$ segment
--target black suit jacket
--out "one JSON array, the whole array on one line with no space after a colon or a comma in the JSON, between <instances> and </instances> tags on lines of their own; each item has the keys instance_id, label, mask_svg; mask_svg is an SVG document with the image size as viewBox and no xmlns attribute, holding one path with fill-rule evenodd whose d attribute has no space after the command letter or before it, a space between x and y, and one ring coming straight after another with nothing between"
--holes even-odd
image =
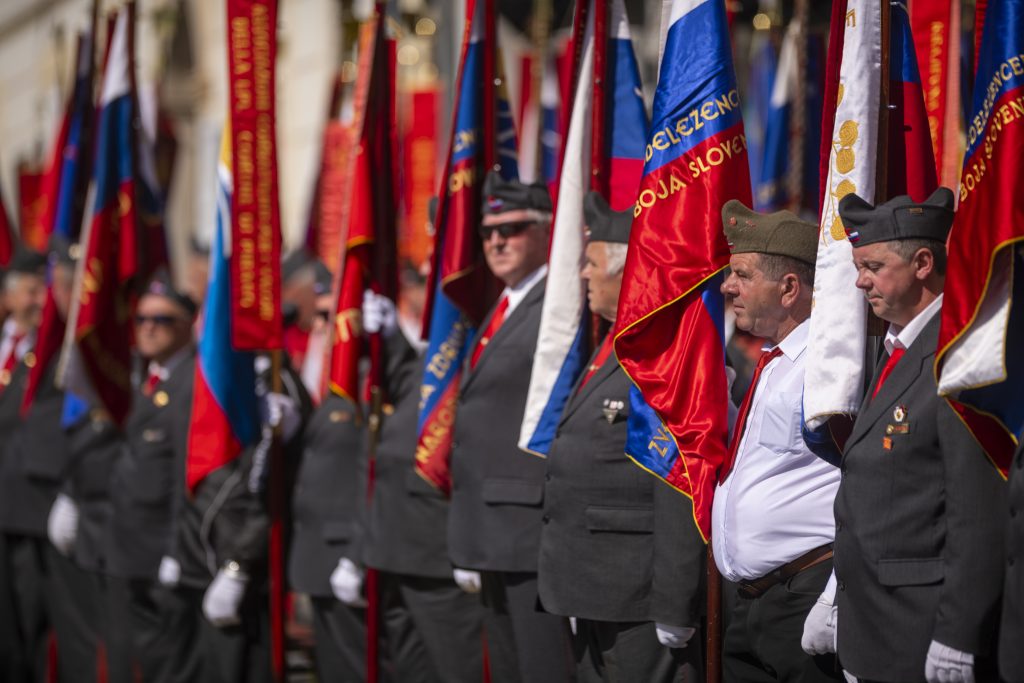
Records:
<instances>
[{"instance_id":1,"label":"black suit jacket","mask_svg":"<svg viewBox=\"0 0 1024 683\"><path fill-rule=\"evenodd\" d=\"M195 355L194 350L174 367L167 380L160 383L152 395L146 395L139 386L134 392L132 408L125 425L126 445L113 467L110 492L112 511L105 544L108 572L116 577L155 580L161 557L173 553L173 518L181 503L194 379Z\"/></svg>"},{"instance_id":2,"label":"black suit jacket","mask_svg":"<svg viewBox=\"0 0 1024 683\"><path fill-rule=\"evenodd\" d=\"M417 474L415 466L420 389L424 368L424 359L412 349L399 333L389 343L389 350L399 361L389 379L394 408L390 414L385 413L374 469L373 493L366 512L361 534L362 560L369 567L393 573L432 578L451 578L452 574L446 539L449 503L440 491Z\"/></svg>"},{"instance_id":3,"label":"black suit jacket","mask_svg":"<svg viewBox=\"0 0 1024 683\"><path fill-rule=\"evenodd\" d=\"M465 365L455 422L451 461L452 489L448 529L449 554L454 566L476 570L536 572L543 499L544 460L524 452L517 447L529 384L543 301L545 280L541 280L532 288L504 322L483 351L475 368Z\"/></svg>"},{"instance_id":4,"label":"black suit jacket","mask_svg":"<svg viewBox=\"0 0 1024 683\"><path fill-rule=\"evenodd\" d=\"M57 359L52 359L43 376L32 406L24 419L20 419L20 410L29 370L24 361L35 356L27 354L12 372L12 381L0 397L0 422L11 426L2 432L6 445L0 464L0 528L8 532L46 538L48 514L59 488L70 458L70 447L61 426L63 406L63 393L54 383Z\"/></svg>"},{"instance_id":5,"label":"black suit jacket","mask_svg":"<svg viewBox=\"0 0 1024 683\"><path fill-rule=\"evenodd\" d=\"M63 490L78 504L79 514L78 529L73 551L75 562L84 569L101 572L105 566L105 531L110 522L112 507L110 499L110 489L113 467L126 446L120 431L110 419L100 411L93 410L68 429L71 459Z\"/></svg>"},{"instance_id":6,"label":"black suit jacket","mask_svg":"<svg viewBox=\"0 0 1024 683\"><path fill-rule=\"evenodd\" d=\"M990 655L995 641L999 599L1003 581L1003 521L1007 488L978 445L946 401L938 397L933 367L940 317L936 313L898 363L874 399L866 398L848 441L841 466L842 478L835 504L836 535L834 563L838 582L838 654L845 668L859 677L877 680L922 680L927 649L932 640L977 655Z\"/></svg>"},{"instance_id":7,"label":"black suit jacket","mask_svg":"<svg viewBox=\"0 0 1024 683\"><path fill-rule=\"evenodd\" d=\"M289 578L294 589L315 596L328 597L332 595L329 577L341 557L346 556L355 531L361 487L365 487L365 480L361 480L359 463L366 446L361 416L355 405L348 399L329 393L313 414L303 434L303 446L292 503L292 530L289 563Z\"/></svg>"},{"instance_id":8,"label":"black suit jacket","mask_svg":"<svg viewBox=\"0 0 1024 683\"><path fill-rule=\"evenodd\" d=\"M564 410L547 462L543 527L540 546L538 588L545 610L559 615L614 622L654 621L679 626L699 625L707 550L694 525L691 500L632 462L625 454L630 383L614 356L610 356L581 389L575 389Z\"/></svg>"},{"instance_id":9,"label":"black suit jacket","mask_svg":"<svg viewBox=\"0 0 1024 683\"><path fill-rule=\"evenodd\" d=\"M1024 443L1021 444L1014 458L1009 477L1009 511L1005 569L1006 575L1002 611L1002 619L999 644L999 666L1002 677L1009 683L1024 683Z\"/></svg>"}]
</instances>

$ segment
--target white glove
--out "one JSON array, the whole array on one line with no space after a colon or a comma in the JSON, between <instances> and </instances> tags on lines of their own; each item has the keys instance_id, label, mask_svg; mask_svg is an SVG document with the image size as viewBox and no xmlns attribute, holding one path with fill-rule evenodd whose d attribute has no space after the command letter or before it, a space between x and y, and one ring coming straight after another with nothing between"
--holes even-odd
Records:
<instances>
[{"instance_id":1,"label":"white glove","mask_svg":"<svg viewBox=\"0 0 1024 683\"><path fill-rule=\"evenodd\" d=\"M398 327L395 305L388 297L378 294L370 290L365 290L362 307L363 330L368 334L380 333L385 337L390 337Z\"/></svg>"},{"instance_id":2,"label":"white glove","mask_svg":"<svg viewBox=\"0 0 1024 683\"><path fill-rule=\"evenodd\" d=\"M263 397L265 408L265 420L272 428L280 425L282 436L285 441L290 441L300 428L302 419L298 409L297 403L291 396L281 393L269 392Z\"/></svg>"},{"instance_id":3,"label":"white glove","mask_svg":"<svg viewBox=\"0 0 1024 683\"><path fill-rule=\"evenodd\" d=\"M974 683L974 654L962 652L933 640L927 653L925 665L925 677L928 683Z\"/></svg>"},{"instance_id":4,"label":"white glove","mask_svg":"<svg viewBox=\"0 0 1024 683\"><path fill-rule=\"evenodd\" d=\"M833 598L824 592L812 607L805 620L801 644L802 650L811 655L820 655L835 652L837 616L838 608L833 603Z\"/></svg>"},{"instance_id":5,"label":"white glove","mask_svg":"<svg viewBox=\"0 0 1024 683\"><path fill-rule=\"evenodd\" d=\"M168 556L164 556L161 560L158 571L158 582L163 586L167 588L171 588L176 587L180 579L181 569L180 564L175 558Z\"/></svg>"},{"instance_id":6,"label":"white glove","mask_svg":"<svg viewBox=\"0 0 1024 683\"><path fill-rule=\"evenodd\" d=\"M455 582L464 592L473 594L481 592L481 577L480 572L456 568L453 571L453 577Z\"/></svg>"},{"instance_id":7,"label":"white glove","mask_svg":"<svg viewBox=\"0 0 1024 683\"><path fill-rule=\"evenodd\" d=\"M63 493L59 493L52 506L49 515L47 525L48 537L56 549L64 556L69 556L73 547L77 535L79 516L79 512L76 504L71 498Z\"/></svg>"},{"instance_id":8,"label":"white glove","mask_svg":"<svg viewBox=\"0 0 1024 683\"><path fill-rule=\"evenodd\" d=\"M330 576L332 591L338 600L351 607L365 607L367 603L362 594L364 572L348 558L341 558Z\"/></svg>"},{"instance_id":9,"label":"white glove","mask_svg":"<svg viewBox=\"0 0 1024 683\"><path fill-rule=\"evenodd\" d=\"M657 623L655 625L657 637L660 644L666 647L676 649L682 648L686 646L695 633L696 629L692 627L680 627Z\"/></svg>"},{"instance_id":10,"label":"white glove","mask_svg":"<svg viewBox=\"0 0 1024 683\"><path fill-rule=\"evenodd\" d=\"M571 631L572 635L577 635L577 617L568 617Z\"/></svg>"},{"instance_id":11,"label":"white glove","mask_svg":"<svg viewBox=\"0 0 1024 683\"><path fill-rule=\"evenodd\" d=\"M239 576L230 576L220 569L204 595L202 605L203 613L210 623L217 627L224 627L240 623L239 609L245 592L247 580Z\"/></svg>"}]
</instances>

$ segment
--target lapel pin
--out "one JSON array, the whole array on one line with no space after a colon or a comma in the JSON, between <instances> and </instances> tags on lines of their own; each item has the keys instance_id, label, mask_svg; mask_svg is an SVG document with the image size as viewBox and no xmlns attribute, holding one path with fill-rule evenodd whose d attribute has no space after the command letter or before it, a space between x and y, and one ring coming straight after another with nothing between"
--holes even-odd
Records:
<instances>
[{"instance_id":1,"label":"lapel pin","mask_svg":"<svg viewBox=\"0 0 1024 683\"><path fill-rule=\"evenodd\" d=\"M907 413L907 408L903 405L898 405L893 412L893 419L897 422L902 422L906 419Z\"/></svg>"}]
</instances>

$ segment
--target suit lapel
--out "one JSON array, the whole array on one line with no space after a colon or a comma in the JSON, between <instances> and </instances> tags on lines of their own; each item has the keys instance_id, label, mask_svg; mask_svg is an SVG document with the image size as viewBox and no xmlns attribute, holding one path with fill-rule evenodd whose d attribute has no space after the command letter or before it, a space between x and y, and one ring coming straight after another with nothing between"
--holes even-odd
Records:
<instances>
[{"instance_id":1,"label":"suit lapel","mask_svg":"<svg viewBox=\"0 0 1024 683\"><path fill-rule=\"evenodd\" d=\"M924 363L935 354L941 316L937 313L923 329L894 368L874 399L869 398L884 365L880 364L852 432L848 443L847 449L861 439L882 416L886 414L907 388L916 381L921 374Z\"/></svg>"},{"instance_id":2,"label":"suit lapel","mask_svg":"<svg viewBox=\"0 0 1024 683\"><path fill-rule=\"evenodd\" d=\"M597 369L589 381L581 389L580 384L586 375L589 368L589 364L574 386L568 402L560 420L560 424L566 421L579 407L585 403L588 396L595 391L600 384L613 375L619 367L618 361L614 354L610 354L601 367ZM592 362L597 351L590 357Z\"/></svg>"},{"instance_id":3,"label":"suit lapel","mask_svg":"<svg viewBox=\"0 0 1024 683\"><path fill-rule=\"evenodd\" d=\"M478 330L465 360L463 389L467 388L491 356L493 347L499 346L507 340L529 315L530 309L535 305L542 304L545 288L546 276L537 281L519 304L502 324L483 350L475 368L470 367L470 362L475 349L494 314L493 307L487 318Z\"/></svg>"}]
</instances>

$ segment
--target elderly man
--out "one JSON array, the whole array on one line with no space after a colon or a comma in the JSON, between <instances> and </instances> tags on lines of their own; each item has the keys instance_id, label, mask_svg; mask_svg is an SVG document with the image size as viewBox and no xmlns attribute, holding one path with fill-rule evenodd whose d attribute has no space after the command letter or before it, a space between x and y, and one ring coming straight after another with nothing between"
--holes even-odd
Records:
<instances>
[{"instance_id":1,"label":"elderly man","mask_svg":"<svg viewBox=\"0 0 1024 683\"><path fill-rule=\"evenodd\" d=\"M488 268L506 287L479 331L463 373L453 439L451 465L453 487L448 525L449 554L456 571L456 581L468 591L481 591L486 613L484 620L492 681L537 682L570 680L572 673L572 654L567 620L537 610L537 559L542 514L544 461L517 448L543 303L551 209L549 194L542 184L526 185L513 181L505 182L492 172L484 186L485 208L480 230Z\"/></svg>"},{"instance_id":2,"label":"elderly man","mask_svg":"<svg viewBox=\"0 0 1024 683\"><path fill-rule=\"evenodd\" d=\"M728 582L726 628L723 644L723 673L726 681L823 681L837 678L834 656L810 656L800 648L804 620L830 576L833 535L832 505L839 481L839 470L813 454L801 439L801 402L818 228L787 211L759 215L733 199L722 208L724 231L731 250L730 272L720 289L733 300L737 327L767 341L739 411L713 504L712 538L715 563Z\"/></svg>"},{"instance_id":3,"label":"elderly man","mask_svg":"<svg viewBox=\"0 0 1024 683\"><path fill-rule=\"evenodd\" d=\"M163 600L160 582L177 582L181 566L170 558L173 538L173 517L184 496L183 478L192 395L195 355L191 329L197 308L191 298L174 289L167 275L154 277L139 301L135 317L135 340L138 353L145 363L144 379L135 386L131 411L125 425L126 448L113 466L110 488L111 511L104 552L109 577L111 619L130 640L129 653L109 653L119 659L111 664L116 671L125 670L125 658L141 672L144 681L169 680L184 663L173 661L173 644L182 632L181 616Z\"/></svg>"},{"instance_id":4,"label":"elderly man","mask_svg":"<svg viewBox=\"0 0 1024 683\"><path fill-rule=\"evenodd\" d=\"M696 635L700 623L705 571L705 546L694 525L691 501L632 462L625 456L630 383L611 351L612 336L610 332L585 369L564 409L547 464L544 523L541 534L538 585L542 605L552 613L574 618L577 671L579 681L628 681L665 682L699 679L701 670L701 639ZM612 212L598 193L590 193L585 201L585 219L589 237L581 276L587 280L590 309L611 323L615 320L633 211Z\"/></svg>"},{"instance_id":5,"label":"elderly man","mask_svg":"<svg viewBox=\"0 0 1024 683\"><path fill-rule=\"evenodd\" d=\"M939 328L946 259L945 242L954 217L952 192L942 187L922 204L901 195L876 208L854 194L843 197L838 209L852 246L858 285L875 314L890 325L884 341L885 351L846 445L841 467L842 481L835 501L838 655L845 670L861 679L876 681L950 681L995 680L993 654L1002 583L1006 486L949 403L938 397L933 367Z\"/></svg>"}]
</instances>

